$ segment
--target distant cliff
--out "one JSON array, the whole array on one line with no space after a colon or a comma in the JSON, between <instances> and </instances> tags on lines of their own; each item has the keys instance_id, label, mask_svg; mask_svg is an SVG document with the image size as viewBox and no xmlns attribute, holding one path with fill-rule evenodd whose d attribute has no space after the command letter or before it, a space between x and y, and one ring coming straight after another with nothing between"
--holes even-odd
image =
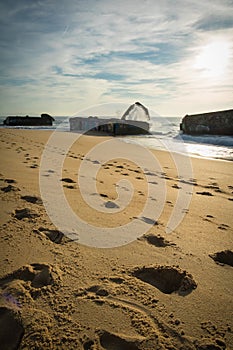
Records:
<instances>
[{"instance_id":1,"label":"distant cliff","mask_svg":"<svg viewBox=\"0 0 233 350\"><path fill-rule=\"evenodd\" d=\"M183 133L193 135L207 134L218 135L233 135L233 109L229 109L231 110L227 110L207 113L191 115L186 115L182 120L180 125L180 129Z\"/></svg>"}]
</instances>

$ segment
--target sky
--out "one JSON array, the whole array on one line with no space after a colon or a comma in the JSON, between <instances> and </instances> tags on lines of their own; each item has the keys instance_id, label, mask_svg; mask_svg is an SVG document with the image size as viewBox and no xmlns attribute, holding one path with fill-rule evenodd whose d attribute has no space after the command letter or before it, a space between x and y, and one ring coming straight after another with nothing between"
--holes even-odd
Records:
<instances>
[{"instance_id":1,"label":"sky","mask_svg":"<svg viewBox=\"0 0 233 350\"><path fill-rule=\"evenodd\" d=\"M115 0L0 0L0 115L38 115L48 113L54 116L68 116L81 115L88 111L118 115L124 112L124 108L137 101L145 105L152 114L181 117L185 115L233 108L233 0Z\"/></svg>"}]
</instances>

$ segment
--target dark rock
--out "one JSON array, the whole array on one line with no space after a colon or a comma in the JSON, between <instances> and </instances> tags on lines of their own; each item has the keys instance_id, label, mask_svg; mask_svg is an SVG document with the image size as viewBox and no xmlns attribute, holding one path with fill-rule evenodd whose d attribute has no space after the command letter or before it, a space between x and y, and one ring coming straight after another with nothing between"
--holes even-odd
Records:
<instances>
[{"instance_id":1,"label":"dark rock","mask_svg":"<svg viewBox=\"0 0 233 350\"><path fill-rule=\"evenodd\" d=\"M229 110L222 111L191 115L187 115L183 118L179 128L186 134L197 135L205 134L222 135L233 135L233 109Z\"/></svg>"},{"instance_id":2,"label":"dark rock","mask_svg":"<svg viewBox=\"0 0 233 350\"><path fill-rule=\"evenodd\" d=\"M47 114L41 114L41 117L31 117L27 115L28 116L9 116L3 121L4 125L11 126L48 126L53 124L54 118Z\"/></svg>"}]
</instances>

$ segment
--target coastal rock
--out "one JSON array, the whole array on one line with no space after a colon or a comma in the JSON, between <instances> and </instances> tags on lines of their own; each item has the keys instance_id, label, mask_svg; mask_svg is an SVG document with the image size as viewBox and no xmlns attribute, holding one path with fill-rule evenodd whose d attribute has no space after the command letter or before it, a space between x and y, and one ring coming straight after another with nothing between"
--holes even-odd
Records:
<instances>
[{"instance_id":1,"label":"coastal rock","mask_svg":"<svg viewBox=\"0 0 233 350\"><path fill-rule=\"evenodd\" d=\"M182 120L180 125L180 129L183 133L193 135L209 134L216 135L233 135L233 109L229 110L214 112L200 114L190 115L186 115Z\"/></svg>"},{"instance_id":2,"label":"coastal rock","mask_svg":"<svg viewBox=\"0 0 233 350\"><path fill-rule=\"evenodd\" d=\"M8 116L3 122L4 125L9 126L51 126L55 120L53 117L47 114L41 114L41 117L31 117L27 115L25 116Z\"/></svg>"}]
</instances>

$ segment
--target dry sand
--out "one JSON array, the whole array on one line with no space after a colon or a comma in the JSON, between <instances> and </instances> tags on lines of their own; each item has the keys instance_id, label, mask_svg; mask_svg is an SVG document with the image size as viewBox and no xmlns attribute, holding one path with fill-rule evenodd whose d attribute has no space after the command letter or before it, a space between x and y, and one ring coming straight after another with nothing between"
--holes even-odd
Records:
<instances>
[{"instance_id":1,"label":"dry sand","mask_svg":"<svg viewBox=\"0 0 233 350\"><path fill-rule=\"evenodd\" d=\"M153 151L162 169L151 164L147 175L152 177L157 192L165 184L165 202L162 206L156 196L152 198L155 208L162 207L160 215L153 224L152 218L141 215L143 207L149 196L146 173L129 159L116 158L99 165L96 186L105 213L89 207L81 196L81 190L77 182L77 173L86 153L98 144L112 139L105 137L82 136L70 149L65 157L62 172L57 175L66 195L67 201L75 214L85 222L95 225L98 229L120 227L124 228L127 223L138 221L148 225L148 230L142 237L122 246L110 248L97 248L84 245L63 235L50 219L45 209L40 192L40 179L51 179L54 175L54 161L64 154L63 141L68 137L66 133L60 133L61 144L48 146L52 166L40 174L40 161L51 131L1 129L0 134L1 158L0 196L1 204L1 234L0 238L1 258L0 282L1 290L0 321L0 339L1 349L70 349L95 350L99 349L116 350L161 349L233 349L233 302L232 298L233 282L233 218L232 214L233 198L233 163L192 158L193 173L187 172L187 177L179 178L180 174L170 154L166 152ZM133 199L124 210L114 213L114 208L117 198L117 183L124 178L132 182L134 190ZM166 233L166 227L178 200L178 214L184 218L172 233ZM98 164L97 160L88 156L90 164ZM178 156L181 165L187 162L183 156ZM62 214L62 206L57 203L58 212ZM119 150L128 146L119 142ZM73 227L73 232L79 234L79 227ZM54 202L58 198L54 192ZM187 206L187 198L192 200Z\"/></svg>"}]
</instances>

